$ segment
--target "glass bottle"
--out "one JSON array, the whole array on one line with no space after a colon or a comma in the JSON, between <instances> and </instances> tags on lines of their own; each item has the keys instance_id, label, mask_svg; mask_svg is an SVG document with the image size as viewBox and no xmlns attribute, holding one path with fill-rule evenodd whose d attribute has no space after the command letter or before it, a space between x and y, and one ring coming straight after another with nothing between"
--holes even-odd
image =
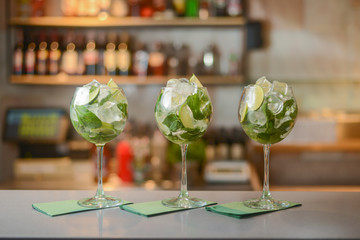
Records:
<instances>
[{"instance_id":1,"label":"glass bottle","mask_svg":"<svg viewBox=\"0 0 360 240\"><path fill-rule=\"evenodd\" d=\"M36 53L36 51L35 53L36 45L34 41L31 41L27 46L26 50L25 51L25 59L24 57L25 63L25 73L30 75L35 74Z\"/></svg>"},{"instance_id":2,"label":"glass bottle","mask_svg":"<svg viewBox=\"0 0 360 240\"><path fill-rule=\"evenodd\" d=\"M98 63L99 59L99 53L97 49L95 40L94 40L91 38L87 41L86 46L86 47L83 54L85 54L84 55L85 75L96 75L96 67Z\"/></svg>"},{"instance_id":3,"label":"glass bottle","mask_svg":"<svg viewBox=\"0 0 360 240\"><path fill-rule=\"evenodd\" d=\"M17 40L13 53L13 74L18 75L19 75L23 74L23 70L24 54L24 45L23 32L22 30L18 30L17 33Z\"/></svg>"},{"instance_id":4,"label":"glass bottle","mask_svg":"<svg viewBox=\"0 0 360 240\"><path fill-rule=\"evenodd\" d=\"M153 42L155 43L151 44L151 49L149 55L149 63L148 61L149 67L149 75L163 76L165 73L165 61L166 57L164 53L162 44L159 42Z\"/></svg>"},{"instance_id":5,"label":"glass bottle","mask_svg":"<svg viewBox=\"0 0 360 240\"><path fill-rule=\"evenodd\" d=\"M117 54L116 59L117 67L119 75L129 75L131 64L131 52L130 52L128 44L129 40L129 36L127 33L123 33L120 37L120 42L118 46Z\"/></svg>"},{"instance_id":6,"label":"glass bottle","mask_svg":"<svg viewBox=\"0 0 360 240\"><path fill-rule=\"evenodd\" d=\"M48 45L46 41L41 41L39 45L38 50L36 55L37 59L37 65L36 63L37 69L37 74L40 75L45 75L47 74L48 58L49 53L48 50Z\"/></svg>"}]
</instances>

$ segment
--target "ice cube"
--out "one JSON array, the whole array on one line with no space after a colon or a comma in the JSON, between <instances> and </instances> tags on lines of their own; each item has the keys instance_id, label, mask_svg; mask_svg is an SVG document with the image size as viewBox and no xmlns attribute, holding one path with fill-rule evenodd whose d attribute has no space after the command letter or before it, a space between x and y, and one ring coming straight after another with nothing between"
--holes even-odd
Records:
<instances>
[{"instance_id":1,"label":"ice cube","mask_svg":"<svg viewBox=\"0 0 360 240\"><path fill-rule=\"evenodd\" d=\"M94 78L94 80L87 84L82 87L89 87L90 88L94 86L96 87L100 87L101 84L96 80Z\"/></svg>"},{"instance_id":2,"label":"ice cube","mask_svg":"<svg viewBox=\"0 0 360 240\"><path fill-rule=\"evenodd\" d=\"M277 81L273 81L273 83L270 91L272 92L276 92L282 94L284 96L286 96L288 93L288 85L286 83Z\"/></svg>"},{"instance_id":3,"label":"ice cube","mask_svg":"<svg viewBox=\"0 0 360 240\"><path fill-rule=\"evenodd\" d=\"M111 88L106 85L101 85L100 88L99 96L98 97L98 101L100 105L103 105L106 101L110 100L111 93L110 89Z\"/></svg>"},{"instance_id":4,"label":"ice cube","mask_svg":"<svg viewBox=\"0 0 360 240\"><path fill-rule=\"evenodd\" d=\"M284 100L281 95L281 94L274 92L272 92L267 98L267 105L268 109L272 112L273 115L277 115L278 114L282 111L283 107L283 100Z\"/></svg>"},{"instance_id":5,"label":"ice cube","mask_svg":"<svg viewBox=\"0 0 360 240\"><path fill-rule=\"evenodd\" d=\"M116 103L109 101L108 101L103 104L103 105L98 107L97 112L97 114L96 114L102 122L111 123L116 121L120 121L124 119L125 117L121 110L118 107Z\"/></svg>"},{"instance_id":6,"label":"ice cube","mask_svg":"<svg viewBox=\"0 0 360 240\"><path fill-rule=\"evenodd\" d=\"M267 117L264 112L260 111L249 111L248 114L248 121L252 124L259 126L263 126L265 125L267 121Z\"/></svg>"},{"instance_id":7,"label":"ice cube","mask_svg":"<svg viewBox=\"0 0 360 240\"><path fill-rule=\"evenodd\" d=\"M90 87L83 87L79 88L75 96L74 97L74 104L77 105L83 105L88 103L89 101Z\"/></svg>"}]
</instances>

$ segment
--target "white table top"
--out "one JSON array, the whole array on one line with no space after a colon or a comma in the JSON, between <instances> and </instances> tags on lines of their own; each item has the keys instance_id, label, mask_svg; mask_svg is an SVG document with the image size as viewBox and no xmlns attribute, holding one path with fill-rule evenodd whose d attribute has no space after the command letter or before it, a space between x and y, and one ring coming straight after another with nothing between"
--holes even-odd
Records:
<instances>
[{"instance_id":1,"label":"white table top","mask_svg":"<svg viewBox=\"0 0 360 240\"><path fill-rule=\"evenodd\" d=\"M94 195L94 191L1 190L0 195L0 238L15 238L19 239L28 238L39 239L54 238L63 239L67 238L144 239L271 239L349 239L360 238L360 192L354 193L312 192L272 192L274 197L302 203L302 206L243 219L238 219L209 212L203 208L167 214L148 218L130 213L116 208L83 212L54 217L50 217L38 212L31 207L33 203L77 199ZM240 201L260 196L260 192L224 191L190 191L190 195L221 203ZM139 202L159 200L177 195L176 191L123 190L114 192L106 192L110 195L116 196L128 201Z\"/></svg>"}]
</instances>

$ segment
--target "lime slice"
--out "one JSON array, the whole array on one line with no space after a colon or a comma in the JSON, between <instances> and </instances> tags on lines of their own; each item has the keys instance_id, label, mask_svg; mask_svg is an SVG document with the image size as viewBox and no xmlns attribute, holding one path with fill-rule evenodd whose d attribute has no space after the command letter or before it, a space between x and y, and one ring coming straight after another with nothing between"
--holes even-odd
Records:
<instances>
[{"instance_id":1,"label":"lime slice","mask_svg":"<svg viewBox=\"0 0 360 240\"><path fill-rule=\"evenodd\" d=\"M264 92L262 88L258 85L252 85L247 88L247 97L246 102L247 100L248 109L254 111L258 109L261 105L263 101L264 97Z\"/></svg>"},{"instance_id":2,"label":"lime slice","mask_svg":"<svg viewBox=\"0 0 360 240\"><path fill-rule=\"evenodd\" d=\"M240 118L240 122L243 122L245 118L248 108L248 106L246 102L245 102L241 104L239 111Z\"/></svg>"},{"instance_id":3,"label":"lime slice","mask_svg":"<svg viewBox=\"0 0 360 240\"><path fill-rule=\"evenodd\" d=\"M283 95L286 95L288 91L288 85L286 83L277 81L273 81L272 87L272 91L277 92Z\"/></svg>"},{"instance_id":4,"label":"lime slice","mask_svg":"<svg viewBox=\"0 0 360 240\"><path fill-rule=\"evenodd\" d=\"M194 75L196 74L193 74L189 81L191 84L191 82L194 83L199 87L203 87L203 86L196 76Z\"/></svg>"},{"instance_id":5,"label":"lime slice","mask_svg":"<svg viewBox=\"0 0 360 240\"><path fill-rule=\"evenodd\" d=\"M256 85L257 85L261 86L263 90L265 95L270 91L272 86L271 82L267 80L265 76L264 76L260 78L256 81Z\"/></svg>"},{"instance_id":6,"label":"lime slice","mask_svg":"<svg viewBox=\"0 0 360 240\"><path fill-rule=\"evenodd\" d=\"M110 79L107 84L110 88L115 89L119 89L118 85L111 79Z\"/></svg>"},{"instance_id":7,"label":"lime slice","mask_svg":"<svg viewBox=\"0 0 360 240\"><path fill-rule=\"evenodd\" d=\"M100 90L100 88L96 86L92 86L90 89L89 94L89 100L88 102L89 104L93 102L98 97Z\"/></svg>"},{"instance_id":8,"label":"lime slice","mask_svg":"<svg viewBox=\"0 0 360 240\"><path fill-rule=\"evenodd\" d=\"M185 128L195 128L195 120L193 118L193 114L191 110L187 104L183 104L179 111L179 117L181 121Z\"/></svg>"},{"instance_id":9,"label":"lime slice","mask_svg":"<svg viewBox=\"0 0 360 240\"><path fill-rule=\"evenodd\" d=\"M126 97L122 92L117 84L111 79L110 79L107 84L108 87L110 87L110 91L111 91L113 97L117 102L126 101Z\"/></svg>"}]
</instances>

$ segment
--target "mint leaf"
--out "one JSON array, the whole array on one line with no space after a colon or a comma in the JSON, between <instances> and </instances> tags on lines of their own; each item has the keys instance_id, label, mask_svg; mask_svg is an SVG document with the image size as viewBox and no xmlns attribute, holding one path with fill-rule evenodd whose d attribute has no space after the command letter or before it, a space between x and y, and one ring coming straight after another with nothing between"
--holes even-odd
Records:
<instances>
[{"instance_id":1,"label":"mint leaf","mask_svg":"<svg viewBox=\"0 0 360 240\"><path fill-rule=\"evenodd\" d=\"M125 103L118 103L117 106L120 110L125 115L127 116L128 114L127 107L129 106Z\"/></svg>"},{"instance_id":2,"label":"mint leaf","mask_svg":"<svg viewBox=\"0 0 360 240\"><path fill-rule=\"evenodd\" d=\"M197 93L189 96L188 97L186 101L187 104L190 108L193 114L194 119L198 120L202 120L206 118L211 117L210 116L212 112L212 107L211 102L208 96L204 92L202 89L198 89Z\"/></svg>"},{"instance_id":3,"label":"mint leaf","mask_svg":"<svg viewBox=\"0 0 360 240\"><path fill-rule=\"evenodd\" d=\"M184 127L179 118L176 114L171 114L167 116L162 123L163 124L169 128L171 132L174 132L181 128L185 128Z\"/></svg>"},{"instance_id":4,"label":"mint leaf","mask_svg":"<svg viewBox=\"0 0 360 240\"><path fill-rule=\"evenodd\" d=\"M95 114L90 111L84 106L76 106L75 109L80 124L86 126L90 128L98 128L102 126L102 122L101 121Z\"/></svg>"}]
</instances>

